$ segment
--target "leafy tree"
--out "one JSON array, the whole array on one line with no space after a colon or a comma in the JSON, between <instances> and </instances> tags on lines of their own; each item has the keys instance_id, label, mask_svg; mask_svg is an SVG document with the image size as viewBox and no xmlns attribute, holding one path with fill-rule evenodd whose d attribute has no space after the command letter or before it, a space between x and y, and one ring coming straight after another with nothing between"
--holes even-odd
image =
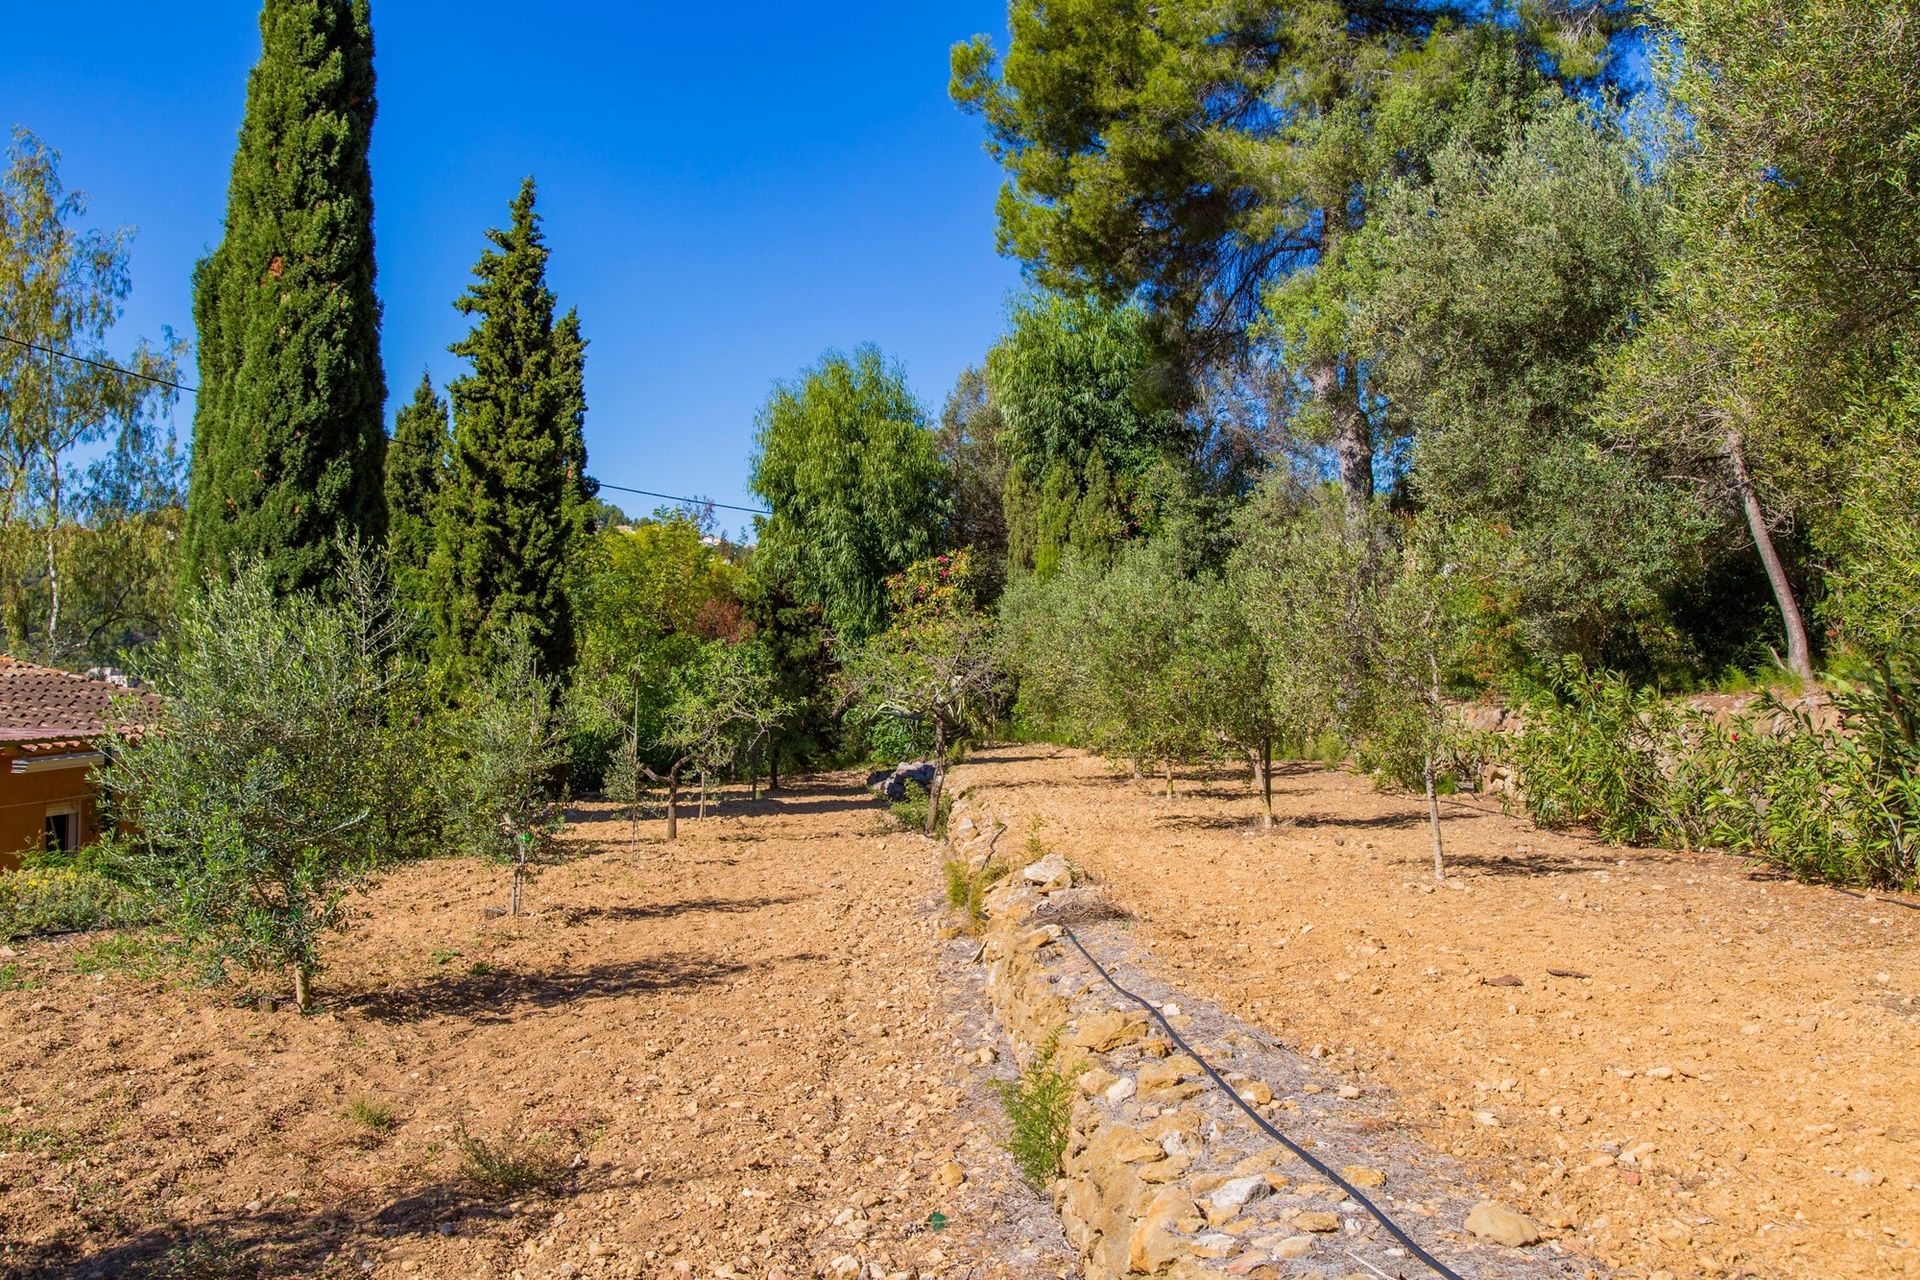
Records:
<instances>
[{"instance_id":1,"label":"leafy tree","mask_svg":"<svg viewBox=\"0 0 1920 1280\"><path fill-rule=\"evenodd\" d=\"M889 625L846 658L845 685L850 701L869 710L902 715L931 728L934 777L929 789L926 835L935 833L946 770L952 751L987 722L998 697L1000 677L994 661L993 619L978 608L970 552L962 551L921 561L889 579L886 587L891 604Z\"/></svg>"},{"instance_id":2,"label":"leafy tree","mask_svg":"<svg viewBox=\"0 0 1920 1280\"><path fill-rule=\"evenodd\" d=\"M986 119L990 149L1011 175L999 202L999 241L1044 287L1118 302L1142 295L1167 327L1189 371L1241 348L1256 329L1278 344L1309 392L1300 433L1331 442L1351 513L1360 514L1372 492L1378 409L1345 331L1348 249L1380 191L1458 129L1480 127L1537 84L1543 67L1566 79L1603 71L1609 5L1321 4L1016 0L1009 10L1010 45L1002 65L986 36L955 46L953 96Z\"/></svg>"},{"instance_id":3,"label":"leafy tree","mask_svg":"<svg viewBox=\"0 0 1920 1280\"><path fill-rule=\"evenodd\" d=\"M1920 361L1911 357L1887 387L1868 390L1850 411L1844 433L1851 445L1838 506L1822 524L1820 540L1828 559L1827 592L1820 609L1838 639L1881 665L1884 681L1887 657L1920 650L1920 510L1912 496L1920 491Z\"/></svg>"},{"instance_id":4,"label":"leafy tree","mask_svg":"<svg viewBox=\"0 0 1920 1280\"><path fill-rule=\"evenodd\" d=\"M1375 381L1414 433L1411 491L1434 520L1463 529L1471 525L1486 544L1470 563L1484 569L1482 630L1491 665L1545 665L1567 652L1645 666L1654 657L1678 660L1663 597L1719 530L1648 458L1612 449L1594 416L1609 353L1629 336L1632 317L1651 289L1664 245L1660 228L1665 194L1642 178L1625 139L1594 108L1550 99L1486 148L1479 139L1457 138L1435 156L1429 178L1397 185L1385 195L1355 251L1370 276L1353 326Z\"/></svg>"},{"instance_id":5,"label":"leafy tree","mask_svg":"<svg viewBox=\"0 0 1920 1280\"><path fill-rule=\"evenodd\" d=\"M555 299L544 278L548 256L535 208L536 188L529 177L512 203L510 225L487 233L490 244L474 268L475 281L455 307L478 320L469 335L450 349L471 362L470 372L451 384L454 426L450 465L443 485L432 566L436 611L436 659L461 679L484 670L505 638L524 623L546 674L562 680L575 662L574 614L568 587L593 515L593 485L585 473L584 343L574 311L555 318Z\"/></svg>"},{"instance_id":6,"label":"leafy tree","mask_svg":"<svg viewBox=\"0 0 1920 1280\"><path fill-rule=\"evenodd\" d=\"M1008 463L1001 444L1006 427L1004 415L993 397L985 370L972 365L961 372L947 399L936 434L936 450L948 474L951 521L947 540L953 549L972 549L985 600L997 596L1000 584L991 576L1003 566L1008 541L1003 498L1008 476Z\"/></svg>"},{"instance_id":7,"label":"leafy tree","mask_svg":"<svg viewBox=\"0 0 1920 1280\"><path fill-rule=\"evenodd\" d=\"M484 685L463 705L461 719L464 760L451 776L447 808L458 840L465 851L511 867L509 915L519 915L524 882L542 866L557 861L564 850L558 837L564 825L563 797L555 783L567 761L567 742L556 680L541 669L541 658L528 626L523 623L501 640L499 658Z\"/></svg>"},{"instance_id":8,"label":"leafy tree","mask_svg":"<svg viewBox=\"0 0 1920 1280\"><path fill-rule=\"evenodd\" d=\"M640 769L650 780L667 786L667 840L677 839L678 797L685 773L691 769L702 777L744 761L762 745L789 709L778 694L775 677L764 650L756 645L713 641L703 646L695 660L675 668L666 681L667 696L656 751L665 761L660 771L643 764Z\"/></svg>"},{"instance_id":9,"label":"leafy tree","mask_svg":"<svg viewBox=\"0 0 1920 1280\"><path fill-rule=\"evenodd\" d=\"M424 372L410 404L399 413L386 457L385 498L388 515L387 544L400 600L426 617L431 611L430 563L437 539L435 523L441 491L447 472L450 440L447 402L435 392L429 375Z\"/></svg>"},{"instance_id":10,"label":"leafy tree","mask_svg":"<svg viewBox=\"0 0 1920 1280\"><path fill-rule=\"evenodd\" d=\"M247 104L232 169L223 239L193 275L199 373L182 570L189 588L255 560L264 562L280 590L312 588L330 579L335 545L344 537L376 541L385 533L382 481L384 378L380 361L369 146L375 111L372 35L367 0L266 0L260 19L263 52L248 82Z\"/></svg>"},{"instance_id":11,"label":"leafy tree","mask_svg":"<svg viewBox=\"0 0 1920 1280\"><path fill-rule=\"evenodd\" d=\"M411 722L393 712L406 706L419 673L397 656L401 628L363 553L348 547L349 570L327 599L303 591L284 596L271 566L244 567L230 583L215 582L186 606L173 643L151 673L163 701L157 726L127 723L112 733L101 781L126 832L112 857L187 938L206 945L216 963L250 972L291 971L296 1005L308 1011L324 933L344 927L346 895L367 883L387 859L419 850L393 847L380 814L396 772L422 753Z\"/></svg>"},{"instance_id":12,"label":"leafy tree","mask_svg":"<svg viewBox=\"0 0 1920 1280\"><path fill-rule=\"evenodd\" d=\"M58 154L26 130L16 129L0 184L0 315L6 319L0 346L0 537L8 646L61 661L110 658L117 643L149 631L166 606L164 580L173 572L165 551L166 509L179 503L179 470L171 434L158 420L172 402L172 389L152 380L177 378L174 352L139 344L121 374L105 342L130 290L127 232L78 231L71 223L85 215L85 198L60 183Z\"/></svg>"},{"instance_id":13,"label":"leafy tree","mask_svg":"<svg viewBox=\"0 0 1920 1280\"><path fill-rule=\"evenodd\" d=\"M948 515L946 479L925 414L906 384L904 370L887 363L877 348L863 345L849 357L832 351L794 381L779 383L758 417L750 484L774 513L760 522L758 553L772 577L786 584L798 599L820 605L827 625L847 643L855 645L884 624L885 598L880 583L906 566L935 552Z\"/></svg>"},{"instance_id":14,"label":"leafy tree","mask_svg":"<svg viewBox=\"0 0 1920 1280\"><path fill-rule=\"evenodd\" d=\"M1739 514L1767 576L1787 644L1786 666L1803 677L1812 674L1812 641L1790 551L1776 535L1802 518L1817 520L1861 458L1844 435L1848 406L1887 381L1915 332L1915 279L1920 276L1920 203L1914 200L1915 173L1920 173L1920 106L1910 88L1920 33L1904 11L1864 0L1810 0L1763 6L1735 0L1673 0L1656 7L1673 36L1664 67L1689 125L1673 172L1676 251L1650 316L1615 372L1613 412L1624 438L1695 478L1702 502Z\"/></svg>"}]
</instances>

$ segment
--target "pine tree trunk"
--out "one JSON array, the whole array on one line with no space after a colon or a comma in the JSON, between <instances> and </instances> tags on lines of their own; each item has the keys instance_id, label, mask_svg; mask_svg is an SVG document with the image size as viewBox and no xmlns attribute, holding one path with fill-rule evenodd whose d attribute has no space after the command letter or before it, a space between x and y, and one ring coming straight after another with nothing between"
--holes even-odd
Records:
<instances>
[{"instance_id":1,"label":"pine tree trunk","mask_svg":"<svg viewBox=\"0 0 1920 1280\"><path fill-rule=\"evenodd\" d=\"M1374 495L1371 430L1358 399L1356 370L1351 356L1325 355L1308 360L1305 371L1310 391L1325 413L1329 424L1350 526L1357 525L1364 517ZM1321 209L1321 259L1333 259L1345 228L1343 212L1330 208Z\"/></svg>"},{"instance_id":2,"label":"pine tree trunk","mask_svg":"<svg viewBox=\"0 0 1920 1280\"><path fill-rule=\"evenodd\" d=\"M312 1005L309 965L305 961L296 963L293 970L294 996L296 1007L302 1013L310 1012Z\"/></svg>"},{"instance_id":3,"label":"pine tree trunk","mask_svg":"<svg viewBox=\"0 0 1920 1280\"><path fill-rule=\"evenodd\" d=\"M1750 473L1741 434L1737 430L1728 432L1726 445L1730 467L1752 538L1763 565L1785 628L1788 644L1787 667L1790 672L1804 680L1812 680L1809 634L1793 590L1775 546Z\"/></svg>"}]
</instances>

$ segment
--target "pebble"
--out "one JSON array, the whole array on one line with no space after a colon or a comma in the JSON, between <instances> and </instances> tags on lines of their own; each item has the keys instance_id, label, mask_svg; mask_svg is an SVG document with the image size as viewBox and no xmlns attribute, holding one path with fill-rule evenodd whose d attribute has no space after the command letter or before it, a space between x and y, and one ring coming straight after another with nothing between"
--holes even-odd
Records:
<instances>
[{"instance_id":1,"label":"pebble","mask_svg":"<svg viewBox=\"0 0 1920 1280\"><path fill-rule=\"evenodd\" d=\"M1292 1225L1299 1230L1321 1234L1336 1232L1340 1229L1340 1216L1332 1211L1310 1210L1298 1214L1293 1220Z\"/></svg>"}]
</instances>

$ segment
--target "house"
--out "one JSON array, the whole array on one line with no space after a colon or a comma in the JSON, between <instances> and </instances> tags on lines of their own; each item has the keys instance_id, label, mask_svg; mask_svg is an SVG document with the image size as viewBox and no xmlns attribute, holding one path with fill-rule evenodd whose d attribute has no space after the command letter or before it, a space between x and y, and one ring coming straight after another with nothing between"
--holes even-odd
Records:
<instances>
[{"instance_id":1,"label":"house","mask_svg":"<svg viewBox=\"0 0 1920 1280\"><path fill-rule=\"evenodd\" d=\"M112 702L132 696L152 709L158 706L153 695L0 655L0 871L18 866L21 852L40 849L76 850L96 834L97 808L90 770L103 759L96 742L107 728Z\"/></svg>"}]
</instances>

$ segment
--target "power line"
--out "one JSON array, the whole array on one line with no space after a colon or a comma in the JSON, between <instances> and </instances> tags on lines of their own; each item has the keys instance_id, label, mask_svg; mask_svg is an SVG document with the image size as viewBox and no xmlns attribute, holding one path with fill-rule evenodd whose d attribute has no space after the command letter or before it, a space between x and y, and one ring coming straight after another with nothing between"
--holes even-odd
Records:
<instances>
[{"instance_id":1,"label":"power line","mask_svg":"<svg viewBox=\"0 0 1920 1280\"><path fill-rule=\"evenodd\" d=\"M31 351L84 364L100 370L146 381L196 395L198 389L150 374L48 347L0 332L0 339ZM695 506L704 506L770 517L770 511L694 498L653 492L601 481L601 488Z\"/></svg>"},{"instance_id":2,"label":"power line","mask_svg":"<svg viewBox=\"0 0 1920 1280\"><path fill-rule=\"evenodd\" d=\"M44 346L0 332L0 339L31 351L80 363L100 370L138 379L187 393L197 393L198 388L189 386L137 370L130 369L84 356Z\"/></svg>"},{"instance_id":3,"label":"power line","mask_svg":"<svg viewBox=\"0 0 1920 1280\"><path fill-rule=\"evenodd\" d=\"M600 481L599 488L663 499L695 506L707 506L727 510L766 516L771 516L771 512L763 509L744 507L702 499L657 493Z\"/></svg>"}]
</instances>

